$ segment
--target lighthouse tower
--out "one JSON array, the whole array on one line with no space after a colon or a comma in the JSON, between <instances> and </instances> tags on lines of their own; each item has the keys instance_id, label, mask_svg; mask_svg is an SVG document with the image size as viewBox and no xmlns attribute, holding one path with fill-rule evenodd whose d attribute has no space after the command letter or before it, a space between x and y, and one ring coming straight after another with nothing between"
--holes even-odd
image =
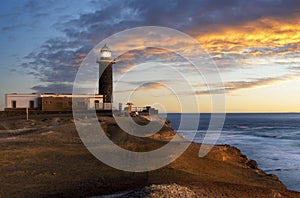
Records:
<instances>
[{"instance_id":1,"label":"lighthouse tower","mask_svg":"<svg viewBox=\"0 0 300 198\"><path fill-rule=\"evenodd\" d=\"M112 73L112 66L115 62L111 57L111 51L106 45L101 49L100 54L100 59L96 59L98 60L96 61L99 65L99 94L102 95L103 95L103 103L111 103L112 101L112 90L113 92L112 82L113 78Z\"/></svg>"}]
</instances>

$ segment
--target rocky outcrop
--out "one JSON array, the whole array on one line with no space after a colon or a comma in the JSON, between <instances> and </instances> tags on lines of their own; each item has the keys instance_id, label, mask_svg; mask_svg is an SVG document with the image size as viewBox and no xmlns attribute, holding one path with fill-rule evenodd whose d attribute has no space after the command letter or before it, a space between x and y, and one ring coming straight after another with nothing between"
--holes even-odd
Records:
<instances>
[{"instance_id":1,"label":"rocky outcrop","mask_svg":"<svg viewBox=\"0 0 300 198\"><path fill-rule=\"evenodd\" d=\"M174 184L152 185L144 187L140 189L135 190L125 193L120 194L115 196L111 195L111 197L120 198L172 198L177 198L175 197L182 198L194 198L198 197L195 192L190 189L187 187L179 185L175 183Z\"/></svg>"}]
</instances>

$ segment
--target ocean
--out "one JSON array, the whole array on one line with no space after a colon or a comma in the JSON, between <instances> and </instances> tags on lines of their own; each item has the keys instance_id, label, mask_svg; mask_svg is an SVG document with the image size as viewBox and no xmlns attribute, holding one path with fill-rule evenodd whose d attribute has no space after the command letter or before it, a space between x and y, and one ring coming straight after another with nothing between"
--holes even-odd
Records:
<instances>
[{"instance_id":1,"label":"ocean","mask_svg":"<svg viewBox=\"0 0 300 198\"><path fill-rule=\"evenodd\" d=\"M300 114L296 113L228 113L226 117L223 129L219 138L216 144L228 144L236 147L242 151L249 159L253 159L258 162L258 167L268 173L276 174L283 183L291 190L300 191ZM210 121L211 114L207 113L201 113L197 132L193 140L195 142L202 143ZM173 128L180 134L188 138L191 131L189 127L183 128L179 131L178 131L181 115L180 113L168 113L167 117L171 122ZM192 123L199 114L184 114Z\"/></svg>"}]
</instances>

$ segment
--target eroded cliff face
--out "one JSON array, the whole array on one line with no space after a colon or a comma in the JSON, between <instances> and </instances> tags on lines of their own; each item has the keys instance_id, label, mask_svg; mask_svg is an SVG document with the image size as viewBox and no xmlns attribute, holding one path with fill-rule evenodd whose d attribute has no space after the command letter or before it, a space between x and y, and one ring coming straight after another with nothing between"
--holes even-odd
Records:
<instances>
[{"instance_id":1,"label":"eroded cliff face","mask_svg":"<svg viewBox=\"0 0 300 198\"><path fill-rule=\"evenodd\" d=\"M277 189L274 192L278 190L286 191L286 187L279 181L277 176L272 174L267 174L259 168L255 160L249 159L237 148L227 145L215 145L210 152L203 158L198 157L198 153L201 145L196 143L192 143L185 153L165 168L172 168L177 173L169 174L165 174L164 170L158 177L155 173L148 180L163 183L165 178L166 181L174 181L182 184L194 181L199 182L218 182L222 183L226 186L227 183L258 188ZM172 128L171 123L167 121L159 132L147 138L140 138L131 136L124 132L114 123L113 118L101 118L102 125L106 125L106 132L112 140L126 149L136 151L149 151L160 148L173 138L176 133ZM141 125L146 125L149 121L149 117L137 117L133 118L135 122ZM182 173L189 174L189 179L184 179L180 176ZM265 194L270 197L273 192L273 190ZM178 175L180 179L177 178Z\"/></svg>"},{"instance_id":2,"label":"eroded cliff face","mask_svg":"<svg viewBox=\"0 0 300 198\"><path fill-rule=\"evenodd\" d=\"M198 195L234 197L299 197L299 193L288 191L282 183L273 175L268 175L258 168L256 162L248 159L236 148L227 145L215 146L203 159L197 156L201 144L192 143L182 155L170 164L162 168L150 172L136 173L120 171L106 165L91 155L82 143L76 131L72 116L68 115L59 116L53 115L49 116L44 115L27 120L19 119L6 119L0 120L0 173L1 177L0 184L0 197L35 197L40 196L47 197L51 196L80 197L92 196L112 193L120 191L129 190L153 184L163 184L176 183L182 186L186 186ZM165 145L175 134L171 127L170 123L166 122L161 130L156 134L147 138L134 137L122 131L112 117L99 117L99 121L107 135L113 142L126 149L138 152L153 150ZM134 120L139 124L147 124L147 118L138 117Z\"/></svg>"}]
</instances>

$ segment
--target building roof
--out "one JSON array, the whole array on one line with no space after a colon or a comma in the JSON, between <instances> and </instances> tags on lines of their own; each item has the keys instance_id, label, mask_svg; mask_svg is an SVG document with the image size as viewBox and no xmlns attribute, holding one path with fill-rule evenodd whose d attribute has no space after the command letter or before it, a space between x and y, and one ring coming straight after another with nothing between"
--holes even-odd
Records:
<instances>
[{"instance_id":1,"label":"building roof","mask_svg":"<svg viewBox=\"0 0 300 198\"><path fill-rule=\"evenodd\" d=\"M4 95L9 96L21 96L19 97L28 96L45 97L83 97L102 98L103 96L104 95L94 94L63 94L47 93L39 93L41 94L33 93L9 93Z\"/></svg>"}]
</instances>

